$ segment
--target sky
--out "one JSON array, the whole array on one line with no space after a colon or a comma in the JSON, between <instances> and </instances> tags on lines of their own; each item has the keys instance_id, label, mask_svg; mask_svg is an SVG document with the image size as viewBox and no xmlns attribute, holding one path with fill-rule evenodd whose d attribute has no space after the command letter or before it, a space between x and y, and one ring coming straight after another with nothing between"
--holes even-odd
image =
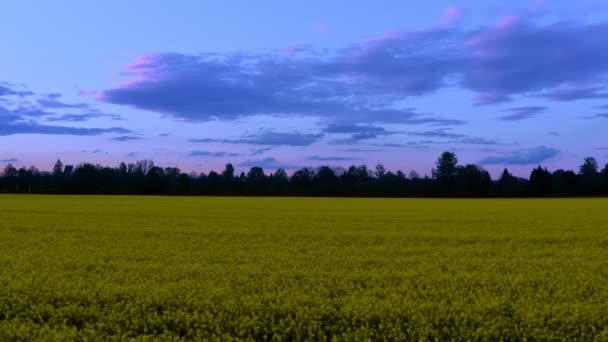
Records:
<instances>
[{"instance_id":1,"label":"sky","mask_svg":"<svg viewBox=\"0 0 608 342\"><path fill-rule=\"evenodd\" d=\"M585 156L594 156L603 167L608 159L608 4L598 0L392 1L308 1L300 3L283 1L117 1L89 2L66 0L49 1L21 0L0 3L0 30L3 34L0 57L0 166L7 163L49 170L57 158L68 164L87 162L109 165L151 158L158 165L179 167L183 172L221 170L228 161L241 171L257 165L270 172L282 167L288 170L323 165L342 166L383 163L387 169L428 174L441 151L455 151L461 164L478 164L496 176L506 167L516 175L525 176L538 164L553 169L577 169Z\"/></svg>"}]
</instances>

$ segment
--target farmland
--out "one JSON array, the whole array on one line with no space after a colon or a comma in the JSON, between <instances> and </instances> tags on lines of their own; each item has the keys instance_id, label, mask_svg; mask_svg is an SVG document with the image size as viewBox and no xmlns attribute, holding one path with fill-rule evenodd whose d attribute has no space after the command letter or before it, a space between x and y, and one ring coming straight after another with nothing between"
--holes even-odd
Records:
<instances>
[{"instance_id":1,"label":"farmland","mask_svg":"<svg viewBox=\"0 0 608 342\"><path fill-rule=\"evenodd\" d=\"M96 341L237 340L512 340L608 340L608 199L518 199L514 200L287 198L79 196L0 196L0 340Z\"/></svg>"}]
</instances>

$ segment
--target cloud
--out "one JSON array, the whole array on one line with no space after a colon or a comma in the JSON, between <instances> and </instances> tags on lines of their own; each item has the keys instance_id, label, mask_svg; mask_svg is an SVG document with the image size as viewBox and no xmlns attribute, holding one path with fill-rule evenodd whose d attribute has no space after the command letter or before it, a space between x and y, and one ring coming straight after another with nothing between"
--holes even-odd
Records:
<instances>
[{"instance_id":1,"label":"cloud","mask_svg":"<svg viewBox=\"0 0 608 342\"><path fill-rule=\"evenodd\" d=\"M103 154L108 155L109 153L109 152L101 150L102 149L97 149L93 150L82 150L79 152L94 154Z\"/></svg>"},{"instance_id":2,"label":"cloud","mask_svg":"<svg viewBox=\"0 0 608 342\"><path fill-rule=\"evenodd\" d=\"M326 33L330 31L331 31L331 27L328 24L320 23L316 25L315 26L315 31L319 33Z\"/></svg>"},{"instance_id":3,"label":"cloud","mask_svg":"<svg viewBox=\"0 0 608 342\"><path fill-rule=\"evenodd\" d=\"M59 99L62 95L58 93L50 93L52 94L47 94L41 98L37 100L37 104L42 108L46 108L63 109L67 108L78 109L82 109L89 108L89 105L84 103L68 104L61 101Z\"/></svg>"},{"instance_id":4,"label":"cloud","mask_svg":"<svg viewBox=\"0 0 608 342\"><path fill-rule=\"evenodd\" d=\"M96 95L98 92L98 90L91 88L86 88L76 87L77 94L80 96L89 96Z\"/></svg>"},{"instance_id":5,"label":"cloud","mask_svg":"<svg viewBox=\"0 0 608 342\"><path fill-rule=\"evenodd\" d=\"M280 146L278 145L295 146L308 146L320 140L325 135L321 134L306 134L298 132L285 132L263 131L264 132L253 134L247 134L241 138L233 139L211 139L207 138L199 139L191 139L188 141L198 143L211 142L215 142L235 144L267 145Z\"/></svg>"},{"instance_id":6,"label":"cloud","mask_svg":"<svg viewBox=\"0 0 608 342\"><path fill-rule=\"evenodd\" d=\"M507 102L511 101L511 98L507 95L503 94L491 93L483 93L479 95L474 99L474 105L479 106L495 104Z\"/></svg>"},{"instance_id":7,"label":"cloud","mask_svg":"<svg viewBox=\"0 0 608 342\"><path fill-rule=\"evenodd\" d=\"M97 113L93 112L82 114L66 114L55 116L50 116L45 118L46 121L53 122L59 121L68 122L83 122L88 121L92 119L99 118L108 118L114 121L122 121L123 119L118 115Z\"/></svg>"},{"instance_id":8,"label":"cloud","mask_svg":"<svg viewBox=\"0 0 608 342\"><path fill-rule=\"evenodd\" d=\"M213 158L224 157L230 157L239 156L239 154L238 153L226 152L218 152L204 151L199 150L195 151L191 151L188 155L190 157L209 157Z\"/></svg>"},{"instance_id":9,"label":"cloud","mask_svg":"<svg viewBox=\"0 0 608 342\"><path fill-rule=\"evenodd\" d=\"M16 90L14 85L11 84L7 82L0 81L0 96L14 96L23 97L27 96L34 95L34 93L30 91L24 90Z\"/></svg>"},{"instance_id":10,"label":"cloud","mask_svg":"<svg viewBox=\"0 0 608 342\"><path fill-rule=\"evenodd\" d=\"M517 121L527 119L532 117L539 113L546 111L547 108L542 106L528 106L524 107L519 107L511 108L504 111L512 113L510 114L499 117L500 120L507 121Z\"/></svg>"},{"instance_id":11,"label":"cloud","mask_svg":"<svg viewBox=\"0 0 608 342\"><path fill-rule=\"evenodd\" d=\"M608 118L608 112L606 113L600 113L589 116L584 117L584 119L601 119Z\"/></svg>"},{"instance_id":12,"label":"cloud","mask_svg":"<svg viewBox=\"0 0 608 342\"><path fill-rule=\"evenodd\" d=\"M374 149L356 148L346 148L348 149L343 149L340 151L349 152L360 152L364 153L375 152L380 152L384 150L380 149Z\"/></svg>"},{"instance_id":13,"label":"cloud","mask_svg":"<svg viewBox=\"0 0 608 342\"><path fill-rule=\"evenodd\" d=\"M251 160L247 160L242 162L237 165L239 167L252 167L256 166L265 169L278 169L280 168L289 170L293 170L302 168L302 166L292 165L288 164L284 164L280 162L274 157L268 157L263 159Z\"/></svg>"},{"instance_id":14,"label":"cloud","mask_svg":"<svg viewBox=\"0 0 608 342\"><path fill-rule=\"evenodd\" d=\"M493 94L506 98L517 94L532 93L554 89L567 85L572 86L600 82L608 70L608 51L602 47L608 43L608 23L585 24L581 23L559 22L548 24L539 24L529 17L505 17L495 25L481 28L472 33L465 44L471 64L471 68L462 73L464 87L477 91ZM559 100L561 95L550 99Z\"/></svg>"},{"instance_id":15,"label":"cloud","mask_svg":"<svg viewBox=\"0 0 608 342\"><path fill-rule=\"evenodd\" d=\"M19 159L15 158L8 158L4 159L0 159L0 162L5 163L15 163L19 161Z\"/></svg>"},{"instance_id":16,"label":"cloud","mask_svg":"<svg viewBox=\"0 0 608 342\"><path fill-rule=\"evenodd\" d=\"M374 123L393 123L455 125L463 122L414 112L401 106L403 98L430 94L449 86L476 92L475 105L492 104L509 101L519 95L541 96L554 101L603 97L608 64L608 23L546 22L530 14L504 17L498 21L473 28L460 28L449 25L437 25L427 29L412 31L394 31L340 48L325 49L299 45L296 54L287 57L280 51L256 53L243 52L220 54L209 53L193 54L163 53L140 56L125 68L123 73L130 81L101 92L97 97L103 101L160 113L184 121L230 120L242 117L264 114L291 116L311 116L325 118L327 122ZM440 22L450 24L463 14L459 8L449 7Z\"/></svg>"},{"instance_id":17,"label":"cloud","mask_svg":"<svg viewBox=\"0 0 608 342\"><path fill-rule=\"evenodd\" d=\"M106 133L131 133L130 130L121 127L99 128L88 128L48 125L38 123L28 118L32 116L35 117L42 114L36 110L23 110L19 108L12 110L6 108L0 105L0 136L4 136L20 134L40 134L63 135L68 135L89 136L98 135Z\"/></svg>"},{"instance_id":18,"label":"cloud","mask_svg":"<svg viewBox=\"0 0 608 342\"><path fill-rule=\"evenodd\" d=\"M480 164L491 165L523 165L538 164L542 162L555 157L561 152L556 149L543 146L538 146L538 147L525 150L514 151L506 155L486 157L479 161Z\"/></svg>"},{"instance_id":19,"label":"cloud","mask_svg":"<svg viewBox=\"0 0 608 342\"><path fill-rule=\"evenodd\" d=\"M140 140L143 138L136 136L118 136L116 137L110 138L115 141L123 142L136 140Z\"/></svg>"},{"instance_id":20,"label":"cloud","mask_svg":"<svg viewBox=\"0 0 608 342\"><path fill-rule=\"evenodd\" d=\"M106 133L129 133L130 131L124 128L117 127L105 128L82 128L76 127L56 126L32 124L16 124L5 126L0 125L0 136L5 136L19 134L40 134L63 135L90 136L98 135Z\"/></svg>"},{"instance_id":21,"label":"cloud","mask_svg":"<svg viewBox=\"0 0 608 342\"><path fill-rule=\"evenodd\" d=\"M38 101L34 102L21 98L26 96L31 97L35 97L39 95L29 91L16 91L13 86L5 82L0 82L0 95L17 96L21 99L14 101L3 101L0 107L0 136L4 136L20 134L35 134L68 135L89 136L98 135L106 133L132 133L128 129L120 127L98 128L89 128L65 126L42 124L39 121L43 119L50 122L57 121L69 121L73 122L84 121L89 118L95 117L106 116L116 119L121 117L100 113L97 109L90 108L86 105L73 107L73 106L62 104L57 104L61 95L57 93L45 94L39 99L43 102ZM77 108L84 109L85 114L69 114L59 115L45 110L46 106L54 108L58 106L61 108Z\"/></svg>"},{"instance_id":22,"label":"cloud","mask_svg":"<svg viewBox=\"0 0 608 342\"><path fill-rule=\"evenodd\" d=\"M414 132L408 132L407 134L410 136L418 136L432 138L445 138L450 140L444 141L428 141L430 140L415 142L408 142L409 145L438 144L464 144L487 145L500 145L502 144L494 140L478 137L469 136L465 134L449 132L447 129L435 129L437 130Z\"/></svg>"},{"instance_id":23,"label":"cloud","mask_svg":"<svg viewBox=\"0 0 608 342\"><path fill-rule=\"evenodd\" d=\"M269 151L275 148L275 146L271 146L269 147L265 147L260 149L256 149L252 151L249 155L251 156L255 156L263 154L268 151Z\"/></svg>"},{"instance_id":24,"label":"cloud","mask_svg":"<svg viewBox=\"0 0 608 342\"><path fill-rule=\"evenodd\" d=\"M138 158L142 155L141 154L140 152L130 152L126 154L126 157L132 159Z\"/></svg>"},{"instance_id":25,"label":"cloud","mask_svg":"<svg viewBox=\"0 0 608 342\"><path fill-rule=\"evenodd\" d=\"M604 86L593 86L595 87L567 88L561 88L546 92L539 95L539 96L555 101L559 101L563 102L570 101L590 99L595 99L608 98L608 92L605 91L606 87Z\"/></svg>"},{"instance_id":26,"label":"cloud","mask_svg":"<svg viewBox=\"0 0 608 342\"><path fill-rule=\"evenodd\" d=\"M464 144L485 145L504 145L496 140L477 137L465 137L456 140L452 140L447 143L453 144L455 143L460 144Z\"/></svg>"},{"instance_id":27,"label":"cloud","mask_svg":"<svg viewBox=\"0 0 608 342\"><path fill-rule=\"evenodd\" d=\"M455 133L451 133L444 129L439 129L430 131L414 132L408 132L407 134L411 136L433 137L446 138L454 138L456 139L466 137L466 135L462 134Z\"/></svg>"},{"instance_id":28,"label":"cloud","mask_svg":"<svg viewBox=\"0 0 608 342\"><path fill-rule=\"evenodd\" d=\"M462 19L463 15L463 11L460 7L454 6L453 5L445 8L439 22L439 26L448 26L456 23Z\"/></svg>"},{"instance_id":29,"label":"cloud","mask_svg":"<svg viewBox=\"0 0 608 342\"><path fill-rule=\"evenodd\" d=\"M390 135L396 133L387 131L382 127L370 125L344 124L331 124L323 129L323 132L327 133L340 134L351 134L351 140L360 140L373 139L382 136Z\"/></svg>"},{"instance_id":30,"label":"cloud","mask_svg":"<svg viewBox=\"0 0 608 342\"><path fill-rule=\"evenodd\" d=\"M352 160L354 159L350 157L330 156L310 156L305 158L308 160L315 161L343 161Z\"/></svg>"}]
</instances>

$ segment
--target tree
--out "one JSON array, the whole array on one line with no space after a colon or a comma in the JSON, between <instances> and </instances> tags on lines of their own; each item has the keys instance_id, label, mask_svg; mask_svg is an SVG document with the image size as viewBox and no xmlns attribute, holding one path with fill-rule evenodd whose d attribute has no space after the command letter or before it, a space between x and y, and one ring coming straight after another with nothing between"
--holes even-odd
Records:
<instances>
[{"instance_id":1,"label":"tree","mask_svg":"<svg viewBox=\"0 0 608 342\"><path fill-rule=\"evenodd\" d=\"M321 166L317 171L314 177L315 183L317 190L325 193L334 191L333 189L337 183L338 179L334 171L331 167L327 166Z\"/></svg>"},{"instance_id":2,"label":"tree","mask_svg":"<svg viewBox=\"0 0 608 342\"><path fill-rule=\"evenodd\" d=\"M275 189L280 191L280 192L284 191L284 187L288 184L289 181L288 176L285 170L281 168L278 168L274 174L273 173L272 183L275 187Z\"/></svg>"},{"instance_id":3,"label":"tree","mask_svg":"<svg viewBox=\"0 0 608 342\"><path fill-rule=\"evenodd\" d=\"M225 165L225 168L223 172L222 171L222 175L226 181L232 181L234 177L235 170L232 164L230 163L229 163Z\"/></svg>"},{"instance_id":4,"label":"tree","mask_svg":"<svg viewBox=\"0 0 608 342\"><path fill-rule=\"evenodd\" d=\"M5 177L17 177L18 173L17 169L11 164L10 163L6 165L3 171L4 178Z\"/></svg>"},{"instance_id":5,"label":"tree","mask_svg":"<svg viewBox=\"0 0 608 342\"><path fill-rule=\"evenodd\" d=\"M601 172L601 178L603 185L603 189L605 194L608 194L608 163L607 163Z\"/></svg>"},{"instance_id":6,"label":"tree","mask_svg":"<svg viewBox=\"0 0 608 342\"><path fill-rule=\"evenodd\" d=\"M436 191L443 194L450 193L454 190L453 187L455 178L458 173L458 168L457 166L458 160L455 154L451 152L446 151L441 154L437 159L435 168L432 169L432 178L436 181L434 185Z\"/></svg>"},{"instance_id":7,"label":"tree","mask_svg":"<svg viewBox=\"0 0 608 342\"><path fill-rule=\"evenodd\" d=\"M461 167L457 167L457 191L463 194L470 195L484 195L489 192L492 184L489 173L476 165L470 164Z\"/></svg>"},{"instance_id":8,"label":"tree","mask_svg":"<svg viewBox=\"0 0 608 342\"><path fill-rule=\"evenodd\" d=\"M592 157L587 157L584 159L584 163L580 166L579 171L579 175L586 179L591 179L595 178L598 174L598 169L599 169L597 161Z\"/></svg>"},{"instance_id":9,"label":"tree","mask_svg":"<svg viewBox=\"0 0 608 342\"><path fill-rule=\"evenodd\" d=\"M375 172L374 173L375 177L379 179L383 178L386 174L386 170L385 167L381 164L377 164L375 168Z\"/></svg>"},{"instance_id":10,"label":"tree","mask_svg":"<svg viewBox=\"0 0 608 342\"><path fill-rule=\"evenodd\" d=\"M535 196L543 196L551 193L552 189L552 174L545 168L539 166L531 171L529 186L531 194Z\"/></svg>"},{"instance_id":11,"label":"tree","mask_svg":"<svg viewBox=\"0 0 608 342\"><path fill-rule=\"evenodd\" d=\"M579 171L580 181L579 188L582 192L586 194L597 193L599 189L599 174L598 169L599 169L597 161L592 157L586 157L583 164L580 166Z\"/></svg>"},{"instance_id":12,"label":"tree","mask_svg":"<svg viewBox=\"0 0 608 342\"><path fill-rule=\"evenodd\" d=\"M566 194L574 192L576 190L577 182L577 175L573 171L569 170L564 170L560 169L553 172L552 177L552 190L559 194Z\"/></svg>"},{"instance_id":13,"label":"tree","mask_svg":"<svg viewBox=\"0 0 608 342\"><path fill-rule=\"evenodd\" d=\"M247 182L253 185L261 185L264 181L266 177L262 168L260 167L255 166L251 168L250 169L247 174L246 179Z\"/></svg>"},{"instance_id":14,"label":"tree","mask_svg":"<svg viewBox=\"0 0 608 342\"><path fill-rule=\"evenodd\" d=\"M451 181L456 176L457 172L457 167L458 160L455 154L447 151L442 153L436 162L436 167L432 169L432 178L442 181Z\"/></svg>"},{"instance_id":15,"label":"tree","mask_svg":"<svg viewBox=\"0 0 608 342\"><path fill-rule=\"evenodd\" d=\"M59 158L55 163L52 170L52 174L57 178L63 176L63 164Z\"/></svg>"}]
</instances>

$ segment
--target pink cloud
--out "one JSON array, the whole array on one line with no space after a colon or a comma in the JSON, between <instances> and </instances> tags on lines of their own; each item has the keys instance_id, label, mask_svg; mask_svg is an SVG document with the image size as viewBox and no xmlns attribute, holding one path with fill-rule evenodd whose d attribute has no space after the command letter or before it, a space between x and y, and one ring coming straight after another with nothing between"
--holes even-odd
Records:
<instances>
[{"instance_id":1,"label":"pink cloud","mask_svg":"<svg viewBox=\"0 0 608 342\"><path fill-rule=\"evenodd\" d=\"M503 94L493 93L486 93L478 95L475 99L474 104L477 106L497 103L501 102L505 102L509 101L509 97Z\"/></svg>"},{"instance_id":2,"label":"pink cloud","mask_svg":"<svg viewBox=\"0 0 608 342\"><path fill-rule=\"evenodd\" d=\"M331 29L329 25L322 23L320 23L315 26L315 31L321 33L325 33L330 31Z\"/></svg>"},{"instance_id":3,"label":"pink cloud","mask_svg":"<svg viewBox=\"0 0 608 342\"><path fill-rule=\"evenodd\" d=\"M546 4L546 0L538 0L534 2L534 3L530 8L531 11L534 12L538 12L542 10L545 6Z\"/></svg>"},{"instance_id":4,"label":"pink cloud","mask_svg":"<svg viewBox=\"0 0 608 342\"><path fill-rule=\"evenodd\" d=\"M134 71L140 71L148 69L155 66L157 62L157 60L156 56L152 55L140 55L135 57L131 63L127 64L124 68L125 70Z\"/></svg>"},{"instance_id":5,"label":"pink cloud","mask_svg":"<svg viewBox=\"0 0 608 342\"><path fill-rule=\"evenodd\" d=\"M445 8L441 17L438 24L440 26L448 26L453 24L459 21L463 16L463 12L461 8L452 5Z\"/></svg>"},{"instance_id":6,"label":"pink cloud","mask_svg":"<svg viewBox=\"0 0 608 342\"><path fill-rule=\"evenodd\" d=\"M79 96L89 96L94 95L98 93L98 90L91 88L82 88L77 86L76 89Z\"/></svg>"},{"instance_id":7,"label":"pink cloud","mask_svg":"<svg viewBox=\"0 0 608 342\"><path fill-rule=\"evenodd\" d=\"M295 56L301 49L302 48L302 44L300 43L294 43L287 47L282 50L282 53L283 57L287 58L291 58Z\"/></svg>"},{"instance_id":8,"label":"pink cloud","mask_svg":"<svg viewBox=\"0 0 608 342\"><path fill-rule=\"evenodd\" d=\"M510 14L511 15L505 15L494 24L494 27L498 29L507 29L511 28L519 23L520 20L518 16Z\"/></svg>"}]
</instances>

